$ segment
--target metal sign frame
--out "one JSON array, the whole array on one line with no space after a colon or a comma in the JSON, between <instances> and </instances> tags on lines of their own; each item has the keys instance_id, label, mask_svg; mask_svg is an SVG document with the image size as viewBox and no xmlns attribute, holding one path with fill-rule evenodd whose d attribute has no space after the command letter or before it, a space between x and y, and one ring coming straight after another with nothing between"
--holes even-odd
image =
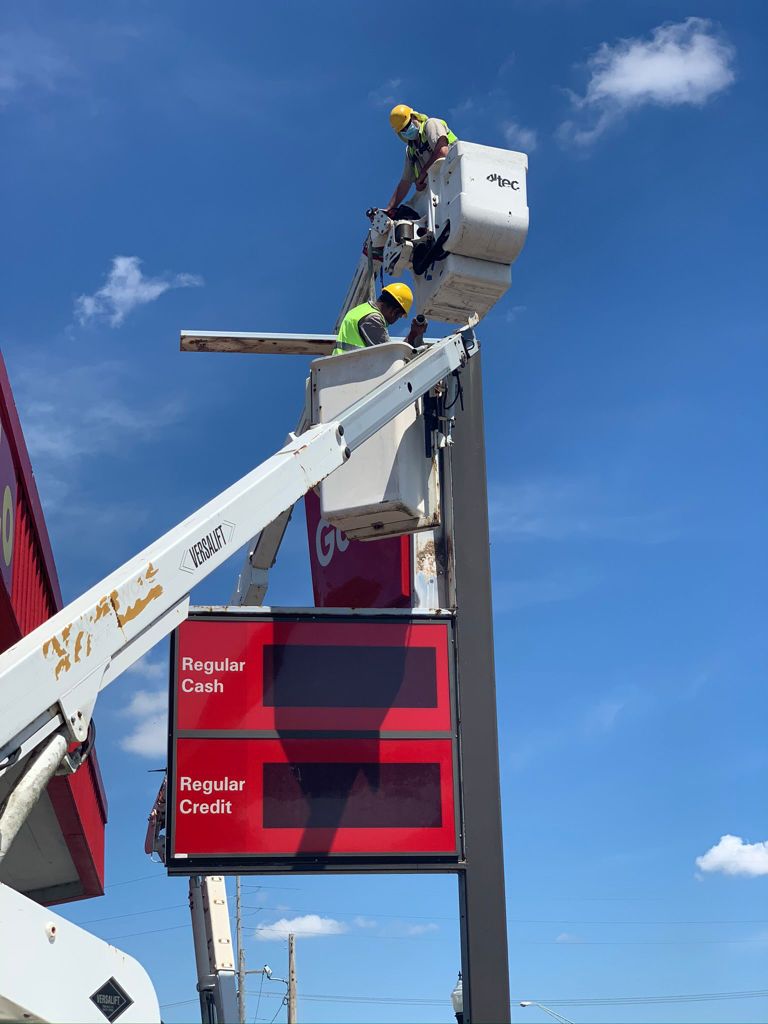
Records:
<instances>
[{"instance_id":1,"label":"metal sign frame","mask_svg":"<svg viewBox=\"0 0 768 1024\"><path fill-rule=\"evenodd\" d=\"M335 609L282 609L244 607L190 609L189 619L195 621L339 623L360 627L364 624L446 625L448 692L450 729L395 728L372 731L352 724L342 729L315 729L285 728L238 730L180 728L178 722L178 682L179 639L176 631L172 634L169 681L170 687L168 744L168 818L166 834L166 867L170 875L304 873L402 873L425 872L454 873L464 865L461 787L455 661L454 616L449 612L423 614L392 610L358 612ZM267 744L271 739L287 747L298 744L324 744L334 738L341 744L377 741L383 744L398 744L404 741L429 740L450 741L453 828L456 844L453 852L421 850L394 853L362 851L353 853L235 853L175 854L176 819L177 743L187 740L241 742L249 738ZM441 788L441 807L445 807L445 794Z\"/></svg>"}]
</instances>

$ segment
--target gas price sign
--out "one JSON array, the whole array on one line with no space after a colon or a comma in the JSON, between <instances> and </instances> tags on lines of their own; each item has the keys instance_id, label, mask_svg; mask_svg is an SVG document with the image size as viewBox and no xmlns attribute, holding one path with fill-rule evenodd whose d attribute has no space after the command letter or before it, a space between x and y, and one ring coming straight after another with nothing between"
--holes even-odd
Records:
<instances>
[{"instance_id":1,"label":"gas price sign","mask_svg":"<svg viewBox=\"0 0 768 1024\"><path fill-rule=\"evenodd\" d=\"M237 873L295 870L407 869L414 864L449 870L460 862L452 620L444 616L344 616L318 613L261 615L250 612L195 612L175 633L172 645L167 858L168 872L180 874L232 871Z\"/></svg>"}]
</instances>

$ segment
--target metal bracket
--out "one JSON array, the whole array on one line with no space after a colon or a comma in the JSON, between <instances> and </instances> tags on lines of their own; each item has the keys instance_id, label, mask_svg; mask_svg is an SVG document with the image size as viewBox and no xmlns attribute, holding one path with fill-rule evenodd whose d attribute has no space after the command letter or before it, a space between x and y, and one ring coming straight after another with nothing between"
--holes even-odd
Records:
<instances>
[{"instance_id":1,"label":"metal bracket","mask_svg":"<svg viewBox=\"0 0 768 1024\"><path fill-rule=\"evenodd\" d=\"M104 662L98 666L81 681L78 685L61 696L58 702L65 728L72 739L83 744L87 739L94 706L105 676L111 664L111 657Z\"/></svg>"}]
</instances>

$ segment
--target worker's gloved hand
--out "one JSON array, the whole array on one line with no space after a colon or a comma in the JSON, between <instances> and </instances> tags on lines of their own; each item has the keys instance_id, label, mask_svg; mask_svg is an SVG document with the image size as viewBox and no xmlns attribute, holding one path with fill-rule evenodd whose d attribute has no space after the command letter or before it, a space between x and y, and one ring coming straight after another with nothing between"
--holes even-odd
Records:
<instances>
[{"instance_id":1,"label":"worker's gloved hand","mask_svg":"<svg viewBox=\"0 0 768 1024\"><path fill-rule=\"evenodd\" d=\"M428 322L425 317L419 316L412 321L409 333L409 337L414 340L422 337L426 331L428 326Z\"/></svg>"}]
</instances>

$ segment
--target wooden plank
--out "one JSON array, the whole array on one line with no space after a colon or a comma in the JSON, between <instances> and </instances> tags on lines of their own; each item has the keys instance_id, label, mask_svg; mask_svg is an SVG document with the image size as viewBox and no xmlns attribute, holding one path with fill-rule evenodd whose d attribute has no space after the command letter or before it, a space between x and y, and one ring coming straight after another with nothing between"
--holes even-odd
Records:
<instances>
[{"instance_id":1,"label":"wooden plank","mask_svg":"<svg viewBox=\"0 0 768 1024\"><path fill-rule=\"evenodd\" d=\"M329 355L333 349L336 339L335 335L293 334L271 334L240 332L212 332L182 331L180 337L180 350L190 352L220 352L270 354L308 355L318 357Z\"/></svg>"}]
</instances>

